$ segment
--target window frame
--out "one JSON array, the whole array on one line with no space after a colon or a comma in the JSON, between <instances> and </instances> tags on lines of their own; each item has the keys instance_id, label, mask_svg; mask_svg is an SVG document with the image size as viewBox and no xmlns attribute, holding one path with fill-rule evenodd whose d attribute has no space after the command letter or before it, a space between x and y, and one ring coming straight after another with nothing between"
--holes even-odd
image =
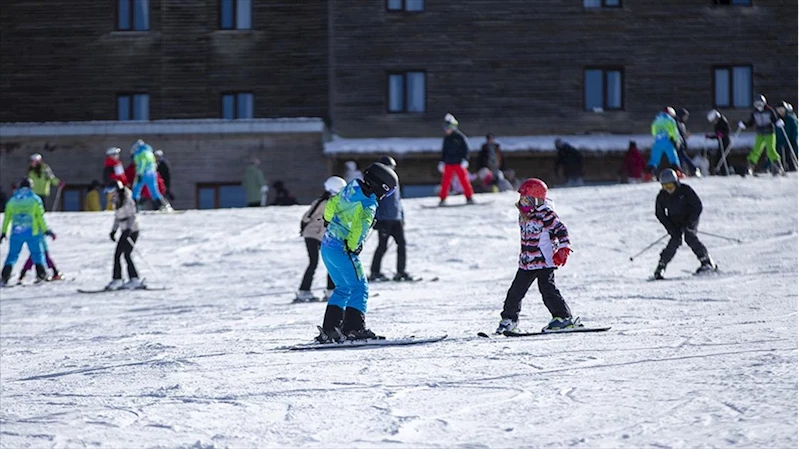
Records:
<instances>
[{"instance_id":1,"label":"window frame","mask_svg":"<svg viewBox=\"0 0 799 449\"><path fill-rule=\"evenodd\" d=\"M608 65L604 65L600 66L584 66L582 72L583 76L582 85L582 92L583 112L595 112L592 110L587 109L586 98L586 72L590 70L600 70L602 73L602 112L611 112L626 111L626 106L625 83L626 78L625 73L624 66ZM621 77L620 100L621 107L617 108L609 108L608 106L607 72L618 71Z\"/></svg>"},{"instance_id":2,"label":"window frame","mask_svg":"<svg viewBox=\"0 0 799 449\"><path fill-rule=\"evenodd\" d=\"M241 120L254 119L255 115L254 92L252 91L225 91L220 93L220 118L227 120ZM245 117L243 118L238 116L239 96L239 95L243 94L249 94L252 100L253 110L252 117ZM234 118L226 118L224 115L224 97L228 95L232 95L234 102L233 106L234 114Z\"/></svg>"},{"instance_id":3,"label":"window frame","mask_svg":"<svg viewBox=\"0 0 799 449\"><path fill-rule=\"evenodd\" d=\"M115 13L114 30L121 32L145 32L150 31L151 5L150 0L116 0L115 5ZM142 29L135 29L135 7L134 3L137 1L146 1L147 27ZM127 2L129 6L129 13L128 28L120 28L120 8L119 6L121 1Z\"/></svg>"},{"instance_id":4,"label":"window frame","mask_svg":"<svg viewBox=\"0 0 799 449\"><path fill-rule=\"evenodd\" d=\"M385 11L391 13L401 13L418 14L426 12L426 1L422 0L422 9L418 10L407 10L407 0L399 0L401 4L400 8L396 9L390 9L389 4L390 0L385 0Z\"/></svg>"},{"instance_id":5,"label":"window frame","mask_svg":"<svg viewBox=\"0 0 799 449\"><path fill-rule=\"evenodd\" d=\"M711 66L711 70L710 74L711 78L711 102L714 108L719 109L749 109L751 104L752 98L746 99L747 106L735 107L734 88L734 69L740 67L748 67L750 71L749 84L750 97L754 97L754 64L740 64L734 63L732 64L721 64ZM717 103L716 92L716 70L727 70L729 75L728 98L729 96L730 101L728 105L720 105Z\"/></svg>"},{"instance_id":6,"label":"window frame","mask_svg":"<svg viewBox=\"0 0 799 449\"><path fill-rule=\"evenodd\" d=\"M209 209L201 209L204 210L209 210L220 209L220 187L231 187L235 186L242 187L242 182L226 181L222 182L199 182L195 184L195 209L200 210L200 193L201 189L213 189L214 194L213 199L213 208ZM245 196L245 203L243 207L247 207Z\"/></svg>"},{"instance_id":7,"label":"window frame","mask_svg":"<svg viewBox=\"0 0 799 449\"><path fill-rule=\"evenodd\" d=\"M583 9L589 10L612 9L622 9L624 5L623 4L623 0L618 0L618 5L608 5L607 2L609 0L600 0L600 5L595 7L587 6L585 4L585 0L583 0Z\"/></svg>"},{"instance_id":8,"label":"window frame","mask_svg":"<svg viewBox=\"0 0 799 449\"><path fill-rule=\"evenodd\" d=\"M139 92L118 92L116 95L116 108L117 116L116 121L150 121L150 96L149 92L137 91ZM148 98L147 119L135 119L135 103L134 98L138 95L146 95ZM119 119L119 102L121 97L129 97L129 104L128 111L130 118L126 120Z\"/></svg>"},{"instance_id":9,"label":"window frame","mask_svg":"<svg viewBox=\"0 0 799 449\"><path fill-rule=\"evenodd\" d=\"M386 71L386 112L390 114L423 114L427 113L428 107L428 97L427 93L428 89L427 75L427 71L422 69L410 69L406 70L394 70ZM424 105L422 111L409 111L407 98L408 92L408 73L421 73L424 78ZM391 110L391 86L390 79L392 75L401 75L403 82L402 93L403 105L402 110L397 111Z\"/></svg>"},{"instance_id":10,"label":"window frame","mask_svg":"<svg viewBox=\"0 0 799 449\"><path fill-rule=\"evenodd\" d=\"M222 15L223 0L217 0L218 6L217 10L218 16L218 22L219 30L230 31L244 31L253 30L253 1L249 2L250 28L239 28L238 18L239 2L236 0L231 0L232 6L231 15L232 13L232 27L226 29L222 21L223 13Z\"/></svg>"}]
</instances>

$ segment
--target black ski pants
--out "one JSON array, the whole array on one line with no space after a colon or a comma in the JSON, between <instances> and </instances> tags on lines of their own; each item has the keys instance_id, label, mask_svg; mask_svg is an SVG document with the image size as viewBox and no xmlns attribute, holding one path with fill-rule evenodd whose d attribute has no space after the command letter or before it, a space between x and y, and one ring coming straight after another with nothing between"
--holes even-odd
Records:
<instances>
[{"instance_id":1,"label":"black ski pants","mask_svg":"<svg viewBox=\"0 0 799 449\"><path fill-rule=\"evenodd\" d=\"M553 317L567 318L572 316L570 309L555 285L554 268L547 268L535 270L518 270L510 288L507 293L502 314L502 318L518 321L522 300L534 281L538 279L538 287L545 305Z\"/></svg>"},{"instance_id":2,"label":"black ski pants","mask_svg":"<svg viewBox=\"0 0 799 449\"><path fill-rule=\"evenodd\" d=\"M321 241L311 238L305 238L306 246L309 258L309 264L304 274L300 287L300 291L307 291L311 289L313 276L318 265L321 245ZM335 288L335 285L328 273L327 278L327 289L331 290Z\"/></svg>"},{"instance_id":3,"label":"black ski pants","mask_svg":"<svg viewBox=\"0 0 799 449\"><path fill-rule=\"evenodd\" d=\"M672 235L667 245L660 255L660 264L664 266L668 264L674 257L678 248L682 245L683 237L687 245L688 245L700 261L707 257L708 253L706 248L700 241L697 236L698 223L693 223Z\"/></svg>"},{"instance_id":4,"label":"black ski pants","mask_svg":"<svg viewBox=\"0 0 799 449\"><path fill-rule=\"evenodd\" d=\"M135 266L132 260L131 254L133 250L133 246L130 241L136 243L139 233L138 231L132 232L129 229L122 232L117 241L117 245L114 257L113 279L122 279L121 257L124 255L127 265L128 274L130 278L137 278L138 276Z\"/></svg>"},{"instance_id":5,"label":"black ski pants","mask_svg":"<svg viewBox=\"0 0 799 449\"><path fill-rule=\"evenodd\" d=\"M379 220L376 226L379 237L378 246L374 255L371 267L371 273L374 274L380 273L381 267L382 259L387 251L389 238L393 238L397 245L397 274L405 273L406 265L406 243L404 235L404 226L402 220Z\"/></svg>"}]
</instances>

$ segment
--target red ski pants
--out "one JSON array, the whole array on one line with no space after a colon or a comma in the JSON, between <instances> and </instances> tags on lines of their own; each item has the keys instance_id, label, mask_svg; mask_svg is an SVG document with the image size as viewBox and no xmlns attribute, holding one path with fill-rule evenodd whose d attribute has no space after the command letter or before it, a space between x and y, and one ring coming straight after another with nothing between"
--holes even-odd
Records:
<instances>
[{"instance_id":1,"label":"red ski pants","mask_svg":"<svg viewBox=\"0 0 799 449\"><path fill-rule=\"evenodd\" d=\"M459 181L463 189L465 197L468 199L472 198L473 194L473 190L467 174L466 169L462 168L460 164L446 164L444 170L440 190L439 197L442 201L446 199L451 185L453 176L457 175Z\"/></svg>"}]
</instances>

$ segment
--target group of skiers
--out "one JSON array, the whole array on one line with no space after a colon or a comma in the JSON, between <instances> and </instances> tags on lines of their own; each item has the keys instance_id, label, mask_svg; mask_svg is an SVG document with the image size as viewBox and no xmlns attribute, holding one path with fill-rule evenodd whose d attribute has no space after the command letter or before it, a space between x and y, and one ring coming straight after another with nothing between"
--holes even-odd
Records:
<instances>
[{"instance_id":1,"label":"group of skiers","mask_svg":"<svg viewBox=\"0 0 799 449\"><path fill-rule=\"evenodd\" d=\"M125 168L121 159L122 150L118 147L111 147L106 150L106 157L104 162L103 179L106 195L106 210L111 210L113 205L112 197L115 193L117 181L132 189L134 200L140 208L142 202L152 202L153 209L166 210L171 210L169 200L174 198L171 192L171 169L162 150L154 150L150 145L139 139L130 149L130 164Z\"/></svg>"}]
</instances>

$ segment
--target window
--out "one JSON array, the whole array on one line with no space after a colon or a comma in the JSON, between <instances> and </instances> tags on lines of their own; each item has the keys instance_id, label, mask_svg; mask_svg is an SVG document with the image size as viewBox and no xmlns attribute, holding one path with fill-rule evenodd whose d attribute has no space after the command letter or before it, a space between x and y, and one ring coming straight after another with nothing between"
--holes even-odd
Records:
<instances>
[{"instance_id":1,"label":"window","mask_svg":"<svg viewBox=\"0 0 799 449\"><path fill-rule=\"evenodd\" d=\"M740 66L717 66L713 68L713 85L714 97L713 101L714 107L722 108L726 107L741 108L748 108L751 104L753 96L752 75L752 66L742 65Z\"/></svg>"},{"instance_id":2,"label":"window","mask_svg":"<svg viewBox=\"0 0 799 449\"><path fill-rule=\"evenodd\" d=\"M713 3L717 5L738 6L752 6L752 0L713 0Z\"/></svg>"},{"instance_id":3,"label":"window","mask_svg":"<svg viewBox=\"0 0 799 449\"><path fill-rule=\"evenodd\" d=\"M584 72L584 102L585 110L590 111L599 112L607 110L624 110L623 95L623 87L624 83L623 72L622 68L587 68Z\"/></svg>"},{"instance_id":4,"label":"window","mask_svg":"<svg viewBox=\"0 0 799 449\"><path fill-rule=\"evenodd\" d=\"M220 28L226 30L230 30L234 29L243 30L252 28L252 0L219 0L219 4Z\"/></svg>"},{"instance_id":5,"label":"window","mask_svg":"<svg viewBox=\"0 0 799 449\"><path fill-rule=\"evenodd\" d=\"M117 97L117 107L118 115L117 119L121 121L134 120L149 120L149 94L119 94Z\"/></svg>"},{"instance_id":6,"label":"window","mask_svg":"<svg viewBox=\"0 0 799 449\"><path fill-rule=\"evenodd\" d=\"M621 0L583 0L584 8L621 8Z\"/></svg>"},{"instance_id":7,"label":"window","mask_svg":"<svg viewBox=\"0 0 799 449\"><path fill-rule=\"evenodd\" d=\"M227 119L249 119L253 118L253 111L254 107L253 102L253 94L246 92L241 92L237 93L230 93L222 94L222 118Z\"/></svg>"},{"instance_id":8,"label":"window","mask_svg":"<svg viewBox=\"0 0 799 449\"><path fill-rule=\"evenodd\" d=\"M391 12L403 11L410 12L424 12L424 0L386 0L386 9Z\"/></svg>"},{"instance_id":9,"label":"window","mask_svg":"<svg viewBox=\"0 0 799 449\"><path fill-rule=\"evenodd\" d=\"M149 0L117 0L117 30L124 31L144 31L149 30Z\"/></svg>"},{"instance_id":10,"label":"window","mask_svg":"<svg viewBox=\"0 0 799 449\"><path fill-rule=\"evenodd\" d=\"M410 71L406 72L396 72L388 74L388 111L394 113L402 113L406 112L417 113L425 112L426 108L426 73L422 71Z\"/></svg>"},{"instance_id":11,"label":"window","mask_svg":"<svg viewBox=\"0 0 799 449\"><path fill-rule=\"evenodd\" d=\"M245 192L240 183L234 182L226 182L224 183L198 183L196 187L197 195L197 209L203 209L234 208L247 206Z\"/></svg>"}]
</instances>

